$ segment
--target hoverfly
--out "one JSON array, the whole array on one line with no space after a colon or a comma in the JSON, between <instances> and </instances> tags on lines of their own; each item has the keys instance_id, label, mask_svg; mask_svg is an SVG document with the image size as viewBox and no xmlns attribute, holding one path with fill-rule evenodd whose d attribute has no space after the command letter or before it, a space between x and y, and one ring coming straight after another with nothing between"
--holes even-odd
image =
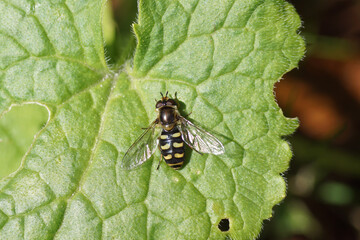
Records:
<instances>
[{"instance_id":1,"label":"hoverfly","mask_svg":"<svg viewBox=\"0 0 360 240\"><path fill-rule=\"evenodd\" d=\"M206 131L195 125L181 115L178 110L178 105L174 99L168 97L168 91L164 97L162 93L160 93L162 97L156 104L156 111L158 112L158 116L130 147L122 159L121 167L128 169L134 168L142 164L152 156L158 145L161 152L161 157L157 169L159 168L161 160L164 159L167 164L174 169L178 169L182 167L184 160L184 142L192 149L199 153L209 153L217 155L223 154L225 151L223 144L214 136Z\"/></svg>"}]
</instances>

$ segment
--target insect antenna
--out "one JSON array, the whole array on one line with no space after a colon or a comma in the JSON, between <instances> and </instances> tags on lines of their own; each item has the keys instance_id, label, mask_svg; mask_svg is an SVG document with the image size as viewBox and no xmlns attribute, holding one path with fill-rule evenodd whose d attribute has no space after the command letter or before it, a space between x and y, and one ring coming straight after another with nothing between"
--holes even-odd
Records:
<instances>
[{"instance_id":1,"label":"insect antenna","mask_svg":"<svg viewBox=\"0 0 360 240\"><path fill-rule=\"evenodd\" d=\"M165 98L166 96L167 98L168 92L167 90Z\"/></svg>"},{"instance_id":2,"label":"insect antenna","mask_svg":"<svg viewBox=\"0 0 360 240\"><path fill-rule=\"evenodd\" d=\"M162 92L160 92L161 96L164 97Z\"/></svg>"}]
</instances>

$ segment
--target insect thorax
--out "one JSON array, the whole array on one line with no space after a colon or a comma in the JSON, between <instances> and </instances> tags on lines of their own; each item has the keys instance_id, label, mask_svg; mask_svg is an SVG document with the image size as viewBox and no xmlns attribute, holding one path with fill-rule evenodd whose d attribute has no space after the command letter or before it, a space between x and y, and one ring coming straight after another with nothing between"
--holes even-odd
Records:
<instances>
[{"instance_id":1,"label":"insect thorax","mask_svg":"<svg viewBox=\"0 0 360 240\"><path fill-rule=\"evenodd\" d=\"M164 107L160 109L159 118L160 116L160 121L162 125L168 125L174 123L176 120L176 110L172 107Z\"/></svg>"}]
</instances>

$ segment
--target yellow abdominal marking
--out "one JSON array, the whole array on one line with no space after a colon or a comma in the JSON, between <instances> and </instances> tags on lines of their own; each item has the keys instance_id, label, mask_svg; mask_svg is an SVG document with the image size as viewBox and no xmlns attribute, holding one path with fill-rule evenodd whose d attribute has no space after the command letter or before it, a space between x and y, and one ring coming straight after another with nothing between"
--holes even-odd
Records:
<instances>
[{"instance_id":1,"label":"yellow abdominal marking","mask_svg":"<svg viewBox=\"0 0 360 240\"><path fill-rule=\"evenodd\" d=\"M179 143L175 142L173 143L173 147L178 148L183 147L183 142Z\"/></svg>"},{"instance_id":2,"label":"yellow abdominal marking","mask_svg":"<svg viewBox=\"0 0 360 240\"><path fill-rule=\"evenodd\" d=\"M160 138L163 139L167 139L168 136L166 135L161 135Z\"/></svg>"},{"instance_id":3,"label":"yellow abdominal marking","mask_svg":"<svg viewBox=\"0 0 360 240\"><path fill-rule=\"evenodd\" d=\"M165 161L166 160L168 160L172 159L172 155L171 154L164 156Z\"/></svg>"},{"instance_id":4,"label":"yellow abdominal marking","mask_svg":"<svg viewBox=\"0 0 360 240\"><path fill-rule=\"evenodd\" d=\"M182 158L184 155L184 153L179 154L181 153L177 153L173 156L175 156L175 158Z\"/></svg>"},{"instance_id":5,"label":"yellow abdominal marking","mask_svg":"<svg viewBox=\"0 0 360 240\"><path fill-rule=\"evenodd\" d=\"M169 166L182 165L183 163L184 162L180 162L178 163L174 163L172 164L168 163Z\"/></svg>"},{"instance_id":6,"label":"yellow abdominal marking","mask_svg":"<svg viewBox=\"0 0 360 240\"><path fill-rule=\"evenodd\" d=\"M166 145L160 146L162 150L166 150L170 148L170 145L168 144L164 144Z\"/></svg>"},{"instance_id":7,"label":"yellow abdominal marking","mask_svg":"<svg viewBox=\"0 0 360 240\"><path fill-rule=\"evenodd\" d=\"M171 136L175 138L182 136L181 135L181 133L179 132L175 133Z\"/></svg>"}]
</instances>

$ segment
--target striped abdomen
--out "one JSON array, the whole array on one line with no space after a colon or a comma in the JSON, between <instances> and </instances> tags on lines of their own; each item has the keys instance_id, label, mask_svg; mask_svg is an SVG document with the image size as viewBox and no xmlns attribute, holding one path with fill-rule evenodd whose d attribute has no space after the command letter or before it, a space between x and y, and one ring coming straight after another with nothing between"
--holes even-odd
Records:
<instances>
[{"instance_id":1,"label":"striped abdomen","mask_svg":"<svg viewBox=\"0 0 360 240\"><path fill-rule=\"evenodd\" d=\"M181 137L181 134L178 129L176 125L174 128L169 131L163 129L161 134L159 144L160 142L160 147L161 153L166 163L171 167L175 169L179 169L183 165L184 159L184 143Z\"/></svg>"}]
</instances>

